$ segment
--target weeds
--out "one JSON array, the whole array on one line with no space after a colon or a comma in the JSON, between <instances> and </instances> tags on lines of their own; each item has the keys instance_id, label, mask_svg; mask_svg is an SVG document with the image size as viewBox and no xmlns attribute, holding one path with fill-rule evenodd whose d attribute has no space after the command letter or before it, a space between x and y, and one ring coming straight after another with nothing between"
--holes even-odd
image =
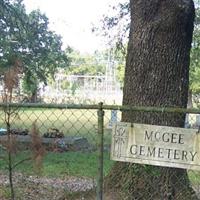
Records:
<instances>
[{"instance_id":1,"label":"weeds","mask_svg":"<svg viewBox=\"0 0 200 200\"><path fill-rule=\"evenodd\" d=\"M16 167L24 162L28 160L31 160L31 157L27 157L19 161L15 162L15 157L17 153L17 147L16 136L12 134L11 127L12 122L15 120L18 115L19 108L11 108L10 104L12 103L13 97L13 91L18 87L19 83L20 74L22 73L22 66L21 62L16 59L15 59L11 67L10 66L6 72L5 70L3 82L4 86L4 90L2 98L5 105L3 108L4 118L4 122L6 125L6 132L7 140L5 141L0 141L1 148L5 150L5 155L0 157L0 159L4 160L6 164L6 168L8 171L9 180L10 196L11 200L15 200L16 198L13 181L13 172ZM44 153L44 147L43 149L42 144L36 125L34 122L31 134L32 138L32 151L33 155L32 157L35 162L35 169L37 169L41 170L41 164Z\"/></svg>"}]
</instances>

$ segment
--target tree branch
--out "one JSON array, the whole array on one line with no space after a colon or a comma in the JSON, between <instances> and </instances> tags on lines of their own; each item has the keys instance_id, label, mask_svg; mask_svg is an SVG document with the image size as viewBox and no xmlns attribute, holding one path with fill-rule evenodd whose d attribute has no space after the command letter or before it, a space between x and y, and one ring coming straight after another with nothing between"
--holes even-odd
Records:
<instances>
[{"instance_id":1,"label":"tree branch","mask_svg":"<svg viewBox=\"0 0 200 200\"><path fill-rule=\"evenodd\" d=\"M32 159L33 158L29 157L27 158L26 158L22 160L21 160L13 165L12 168L12 169L16 168L16 167L24 162L28 161Z\"/></svg>"}]
</instances>

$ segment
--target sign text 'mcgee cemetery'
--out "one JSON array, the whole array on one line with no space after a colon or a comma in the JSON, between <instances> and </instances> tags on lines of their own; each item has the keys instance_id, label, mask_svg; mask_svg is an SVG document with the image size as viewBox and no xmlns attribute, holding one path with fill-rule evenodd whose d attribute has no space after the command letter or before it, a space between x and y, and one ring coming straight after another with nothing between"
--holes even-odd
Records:
<instances>
[{"instance_id":1,"label":"sign text 'mcgee cemetery'","mask_svg":"<svg viewBox=\"0 0 200 200\"><path fill-rule=\"evenodd\" d=\"M153 165L170 167L192 169L196 170L200 170L200 133L197 133L197 129L188 129L171 127L140 124L119 122L120 123L115 124L113 128L112 138L111 153L111 159L118 161L131 162L136 163Z\"/></svg>"}]
</instances>

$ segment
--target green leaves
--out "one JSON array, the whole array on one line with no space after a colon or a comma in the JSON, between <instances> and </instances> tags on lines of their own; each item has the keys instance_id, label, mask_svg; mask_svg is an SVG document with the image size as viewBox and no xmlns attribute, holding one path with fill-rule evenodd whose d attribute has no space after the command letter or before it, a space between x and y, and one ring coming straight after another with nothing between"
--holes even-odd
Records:
<instances>
[{"instance_id":1,"label":"green leaves","mask_svg":"<svg viewBox=\"0 0 200 200\"><path fill-rule=\"evenodd\" d=\"M67 67L70 61L65 53L62 49L62 44L61 37L48 29L49 22L47 17L38 10L33 11L29 14L27 14L24 6L21 0L2 0L0 3L0 68L2 72L4 68L10 67L10 58L15 57L23 63L24 75L25 73L24 80L30 86L26 88L33 88L40 82L46 83L48 76L53 76L56 71L58 67ZM28 81L26 80L31 79Z\"/></svg>"},{"instance_id":2,"label":"green leaves","mask_svg":"<svg viewBox=\"0 0 200 200\"><path fill-rule=\"evenodd\" d=\"M200 93L200 8L198 2L195 2L197 6L196 7L196 14L195 25L193 35L193 40L192 47L190 55L190 89L191 89L193 94L197 94Z\"/></svg>"},{"instance_id":3,"label":"green leaves","mask_svg":"<svg viewBox=\"0 0 200 200\"><path fill-rule=\"evenodd\" d=\"M71 60L71 64L67 73L69 74L78 75L82 75L86 74L89 75L98 75L98 73L103 74L105 74L105 57L107 56L102 54L104 53L97 52L92 55L87 55L89 54L83 55L82 55L77 51L71 51L70 55L69 53L69 57ZM100 59L102 60L99 60Z\"/></svg>"}]
</instances>

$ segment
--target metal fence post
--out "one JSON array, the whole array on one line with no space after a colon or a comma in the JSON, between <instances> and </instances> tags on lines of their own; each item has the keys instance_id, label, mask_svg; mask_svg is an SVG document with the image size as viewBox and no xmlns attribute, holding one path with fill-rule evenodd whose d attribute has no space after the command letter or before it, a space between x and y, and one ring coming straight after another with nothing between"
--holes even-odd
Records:
<instances>
[{"instance_id":1,"label":"metal fence post","mask_svg":"<svg viewBox=\"0 0 200 200\"><path fill-rule=\"evenodd\" d=\"M103 108L103 103L99 103L99 108L97 113L98 115L98 139L97 143L98 147L98 167L97 184L97 200L102 200L103 198L103 148L104 130L104 112L102 106Z\"/></svg>"}]
</instances>

